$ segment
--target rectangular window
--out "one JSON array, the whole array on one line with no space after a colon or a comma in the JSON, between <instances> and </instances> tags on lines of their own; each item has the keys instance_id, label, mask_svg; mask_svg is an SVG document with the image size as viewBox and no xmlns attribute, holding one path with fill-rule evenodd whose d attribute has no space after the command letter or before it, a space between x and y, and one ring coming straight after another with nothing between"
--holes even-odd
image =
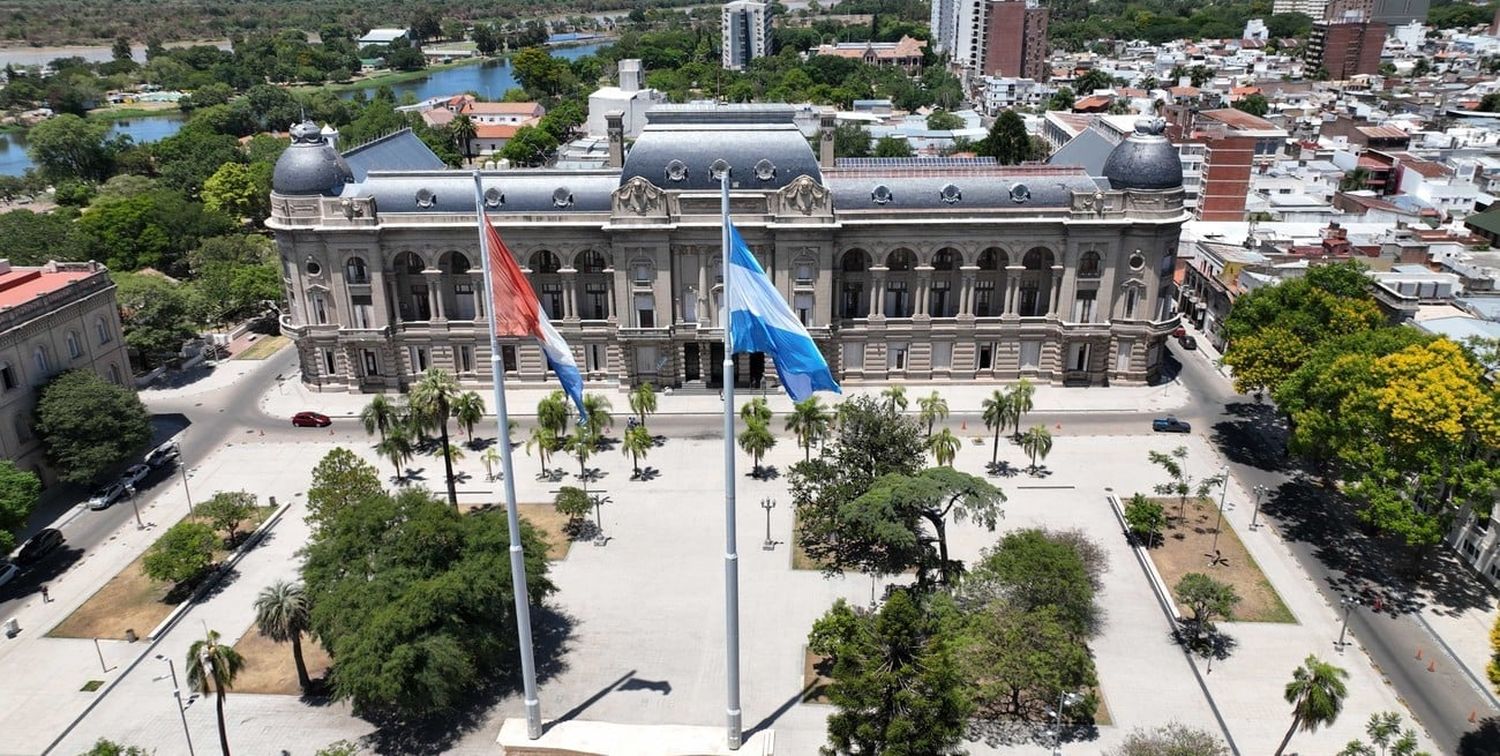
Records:
<instances>
[{"instance_id":1,"label":"rectangular window","mask_svg":"<svg viewBox=\"0 0 1500 756\"><path fill-rule=\"evenodd\" d=\"M1068 369L1072 371L1082 371L1086 370L1088 366L1089 350L1090 345L1086 343L1080 344L1071 344L1069 347Z\"/></svg>"},{"instance_id":2,"label":"rectangular window","mask_svg":"<svg viewBox=\"0 0 1500 756\"><path fill-rule=\"evenodd\" d=\"M642 328L654 328L654 296L650 294L635 294L634 299L637 327Z\"/></svg>"},{"instance_id":3,"label":"rectangular window","mask_svg":"<svg viewBox=\"0 0 1500 756\"><path fill-rule=\"evenodd\" d=\"M1094 318L1097 290L1078 290L1075 295L1074 312L1074 322L1087 323L1094 323Z\"/></svg>"},{"instance_id":4,"label":"rectangular window","mask_svg":"<svg viewBox=\"0 0 1500 756\"><path fill-rule=\"evenodd\" d=\"M1137 300L1137 289L1132 286L1126 292L1124 307L1124 319L1134 319Z\"/></svg>"},{"instance_id":5,"label":"rectangular window","mask_svg":"<svg viewBox=\"0 0 1500 756\"><path fill-rule=\"evenodd\" d=\"M655 374L658 370L658 349L653 346L644 346L636 348L636 370L637 374Z\"/></svg>"},{"instance_id":6,"label":"rectangular window","mask_svg":"<svg viewBox=\"0 0 1500 756\"><path fill-rule=\"evenodd\" d=\"M949 306L951 290L951 283L946 280L932 281L929 297L929 316L934 317L952 317L955 313L949 311Z\"/></svg>"},{"instance_id":7,"label":"rectangular window","mask_svg":"<svg viewBox=\"0 0 1500 756\"><path fill-rule=\"evenodd\" d=\"M373 351L367 349L362 351L364 368L364 374L367 376L376 376L380 375L378 355Z\"/></svg>"},{"instance_id":8,"label":"rectangular window","mask_svg":"<svg viewBox=\"0 0 1500 756\"><path fill-rule=\"evenodd\" d=\"M318 324L328 324L328 318L325 301L321 294L314 294L312 298L314 313L314 321Z\"/></svg>"},{"instance_id":9,"label":"rectangular window","mask_svg":"<svg viewBox=\"0 0 1500 756\"><path fill-rule=\"evenodd\" d=\"M559 320L563 318L563 302L562 283L548 283L541 286L540 299L543 308L550 320Z\"/></svg>"},{"instance_id":10,"label":"rectangular window","mask_svg":"<svg viewBox=\"0 0 1500 756\"><path fill-rule=\"evenodd\" d=\"M813 324L813 318L812 314L814 303L814 295L811 293L800 292L794 294L794 309L797 313L800 323L805 326L809 326Z\"/></svg>"},{"instance_id":11,"label":"rectangular window","mask_svg":"<svg viewBox=\"0 0 1500 756\"><path fill-rule=\"evenodd\" d=\"M7 364L0 368L0 382L5 390L10 390L16 388L18 384L13 368Z\"/></svg>"},{"instance_id":12,"label":"rectangular window","mask_svg":"<svg viewBox=\"0 0 1500 756\"><path fill-rule=\"evenodd\" d=\"M980 280L975 283L974 315L978 317L990 317L1000 315L995 296L995 281Z\"/></svg>"},{"instance_id":13,"label":"rectangular window","mask_svg":"<svg viewBox=\"0 0 1500 756\"><path fill-rule=\"evenodd\" d=\"M365 329L374 328L372 297L368 294L352 295L351 300L353 319L355 328Z\"/></svg>"},{"instance_id":14,"label":"rectangular window","mask_svg":"<svg viewBox=\"0 0 1500 756\"><path fill-rule=\"evenodd\" d=\"M1463 543L1462 549L1464 554L1470 558L1474 558L1478 556L1479 550L1472 540L1466 540Z\"/></svg>"},{"instance_id":15,"label":"rectangular window","mask_svg":"<svg viewBox=\"0 0 1500 756\"><path fill-rule=\"evenodd\" d=\"M455 367L458 372L463 373L472 373L474 370L473 355L473 347L469 345L457 345L455 352Z\"/></svg>"},{"instance_id":16,"label":"rectangular window","mask_svg":"<svg viewBox=\"0 0 1500 756\"><path fill-rule=\"evenodd\" d=\"M607 369L607 356L606 345L602 344L588 344L584 345L586 360L586 364L585 369L589 372L599 372Z\"/></svg>"},{"instance_id":17,"label":"rectangular window","mask_svg":"<svg viewBox=\"0 0 1500 756\"><path fill-rule=\"evenodd\" d=\"M845 282L842 288L840 304L840 313L842 318L847 319L864 318L868 314L859 307L862 296L862 284L855 282Z\"/></svg>"},{"instance_id":18,"label":"rectangular window","mask_svg":"<svg viewBox=\"0 0 1500 756\"><path fill-rule=\"evenodd\" d=\"M910 300L906 282L902 281L888 281L886 285L884 307L885 316L889 318L903 318L912 316L908 306Z\"/></svg>"},{"instance_id":19,"label":"rectangular window","mask_svg":"<svg viewBox=\"0 0 1500 756\"><path fill-rule=\"evenodd\" d=\"M337 374L337 368L336 353L330 349L323 349L322 352L323 359L324 375L332 376Z\"/></svg>"},{"instance_id":20,"label":"rectangular window","mask_svg":"<svg viewBox=\"0 0 1500 756\"><path fill-rule=\"evenodd\" d=\"M607 317L606 312L607 283L588 283L585 287L585 298L583 319L592 320L603 320Z\"/></svg>"},{"instance_id":21,"label":"rectangular window","mask_svg":"<svg viewBox=\"0 0 1500 756\"><path fill-rule=\"evenodd\" d=\"M932 352L931 363L932 368L937 369L946 369L951 368L953 346L953 342L933 342L931 345Z\"/></svg>"},{"instance_id":22,"label":"rectangular window","mask_svg":"<svg viewBox=\"0 0 1500 756\"><path fill-rule=\"evenodd\" d=\"M842 345L842 357L843 365L845 370L862 370L864 365L864 356L865 344L862 342L847 342Z\"/></svg>"},{"instance_id":23,"label":"rectangular window","mask_svg":"<svg viewBox=\"0 0 1500 756\"><path fill-rule=\"evenodd\" d=\"M408 314L403 313L403 319L423 322L431 320L432 305L428 285L412 285L411 290L409 307L407 310Z\"/></svg>"},{"instance_id":24,"label":"rectangular window","mask_svg":"<svg viewBox=\"0 0 1500 756\"><path fill-rule=\"evenodd\" d=\"M1116 370L1123 372L1129 370L1133 351L1133 340L1123 339L1118 341L1116 346L1117 354Z\"/></svg>"},{"instance_id":25,"label":"rectangular window","mask_svg":"<svg viewBox=\"0 0 1500 756\"><path fill-rule=\"evenodd\" d=\"M893 343L888 346L888 369L894 371L903 371L907 368L908 349L908 345L904 343Z\"/></svg>"},{"instance_id":26,"label":"rectangular window","mask_svg":"<svg viewBox=\"0 0 1500 756\"><path fill-rule=\"evenodd\" d=\"M429 368L428 360L429 354L427 348L413 346L408 348L409 352L409 360L412 368L412 372L417 373L424 372Z\"/></svg>"},{"instance_id":27,"label":"rectangular window","mask_svg":"<svg viewBox=\"0 0 1500 756\"><path fill-rule=\"evenodd\" d=\"M978 371L993 370L995 347L993 344L987 343L979 345L978 358Z\"/></svg>"},{"instance_id":28,"label":"rectangular window","mask_svg":"<svg viewBox=\"0 0 1500 756\"><path fill-rule=\"evenodd\" d=\"M1041 342L1033 340L1031 341L1021 341L1020 363L1021 369L1034 369L1038 368L1040 362L1041 346Z\"/></svg>"},{"instance_id":29,"label":"rectangular window","mask_svg":"<svg viewBox=\"0 0 1500 756\"><path fill-rule=\"evenodd\" d=\"M513 345L505 345L501 347L502 365L502 370L507 374L515 373L518 369L518 362L517 347Z\"/></svg>"},{"instance_id":30,"label":"rectangular window","mask_svg":"<svg viewBox=\"0 0 1500 756\"><path fill-rule=\"evenodd\" d=\"M476 319L476 298L474 292L474 285L470 283L460 283L454 285L454 307L449 318L456 320L471 321Z\"/></svg>"}]
</instances>

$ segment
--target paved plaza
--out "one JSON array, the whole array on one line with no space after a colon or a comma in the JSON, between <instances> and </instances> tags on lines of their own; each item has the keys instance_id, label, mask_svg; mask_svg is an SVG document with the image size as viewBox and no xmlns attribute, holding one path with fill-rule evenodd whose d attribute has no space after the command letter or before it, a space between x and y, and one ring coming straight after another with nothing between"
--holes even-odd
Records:
<instances>
[{"instance_id":1,"label":"paved plaza","mask_svg":"<svg viewBox=\"0 0 1500 756\"><path fill-rule=\"evenodd\" d=\"M1063 744L1064 754L1095 754L1119 742L1130 729L1175 720L1217 732L1219 728L1199 680L1203 680L1242 753L1271 753L1291 720L1280 691L1304 656L1313 653L1348 670L1350 697L1336 726L1293 738L1291 752L1324 755L1360 734L1370 712L1404 709L1356 644L1338 653L1339 612L1325 603L1272 528L1248 531L1250 494L1231 481L1226 516L1298 621L1294 624L1223 623L1238 646L1208 672L1202 661L1189 662L1169 637L1170 628L1108 505L1107 496L1150 491L1163 475L1146 461L1147 451L1187 444L1194 476L1213 475L1224 463L1201 437L1145 435L1059 435L1045 466L1051 474L992 479L1008 494L1005 517L994 534L968 523L949 527L953 556L970 562L1008 530L1035 526L1082 529L1105 549L1110 564L1099 599L1107 616L1102 633L1093 641L1103 697L1115 725L1100 727L1094 739ZM721 441L671 435L645 462L662 472L653 482L631 482L629 459L616 449L589 461L606 475L590 487L611 497L601 513L609 544L575 543L565 559L552 563L558 592L537 624L566 632L545 663L540 693L543 717L627 724L721 726L724 718ZM388 479L395 471L372 452L372 439L344 422L330 429L232 436L194 474L195 496L242 488L292 505L264 542L245 556L223 588L190 609L157 643L109 641L100 646L110 672L102 673L91 642L41 637L187 510L179 489L164 489L142 508L152 529L137 533L133 521L53 585L54 603L29 602L18 615L24 633L0 644L0 753L38 754L77 719L54 753L76 755L100 736L152 748L160 755L187 753L162 655L179 661L207 625L233 643L252 628L252 598L264 585L297 575L297 551L308 536L302 500L314 464L335 445L348 446L375 464ZM802 454L784 434L766 461L784 474L766 482L748 479L749 458L738 454L744 726L750 731L774 730L777 752L810 755L823 743L828 706L800 703L806 631L837 597L868 605L873 581L861 574L832 579L790 567L792 514L785 472ZM226 709L231 741L238 752L308 754L336 740L366 738L390 751L408 751L340 704L307 705L294 696L230 694ZM1095 411L1170 405L1182 389L1043 389L1038 393L1038 412L1054 411L1074 397L1096 405ZM493 755L502 723L523 713L518 697L510 695L484 710L456 734L425 744L434 751ZM537 460L516 450L519 501L547 502L558 485L575 484L569 457L552 461L570 473L561 484L536 480ZM304 400L332 414L345 395L310 395L292 382L271 387L261 404L270 412ZM456 464L468 477L459 486L463 502L497 501L476 453ZM216 737L212 700L193 700L186 714L199 753L213 748ZM991 457L985 430L969 425L956 468L978 474ZM663 397L664 414L718 411L719 399L711 396ZM974 754L1035 754L1038 744L974 744ZM987 391L947 391L955 414L973 411ZM440 487L441 459L421 457L413 463L428 486ZM1002 440L1000 455L1018 469L1026 464L1021 449ZM766 499L776 500L769 518L775 549L763 550ZM517 409L531 409L542 392L516 391ZM78 690L89 679L107 683L98 694ZM617 425L623 424L624 397L618 397ZM206 400L220 386L197 392Z\"/></svg>"}]
</instances>

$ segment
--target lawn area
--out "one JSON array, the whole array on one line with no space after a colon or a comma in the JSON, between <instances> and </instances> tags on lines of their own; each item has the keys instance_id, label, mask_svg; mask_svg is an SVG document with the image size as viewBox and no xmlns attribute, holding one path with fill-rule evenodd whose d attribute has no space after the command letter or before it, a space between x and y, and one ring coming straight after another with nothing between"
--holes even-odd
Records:
<instances>
[{"instance_id":1,"label":"lawn area","mask_svg":"<svg viewBox=\"0 0 1500 756\"><path fill-rule=\"evenodd\" d=\"M233 648L244 658L244 667L234 681L233 692L238 693L301 695L290 643L277 643L264 636L253 624ZM331 658L316 640L303 637L302 648L309 677L315 681L325 676L332 663Z\"/></svg>"},{"instance_id":2,"label":"lawn area","mask_svg":"<svg viewBox=\"0 0 1500 756\"><path fill-rule=\"evenodd\" d=\"M552 503L521 502L517 506L522 519L529 522L542 533L548 543L548 560L557 561L566 558L572 542L565 530L568 519L565 515L558 513ZM466 513L474 511L487 511L493 509L504 510L504 504L460 504L460 510Z\"/></svg>"},{"instance_id":3,"label":"lawn area","mask_svg":"<svg viewBox=\"0 0 1500 756\"><path fill-rule=\"evenodd\" d=\"M800 516L794 512L794 520L791 539L792 569L797 570L806 570L819 571L823 570L823 564L807 555L801 548L798 535L800 531Z\"/></svg>"},{"instance_id":4,"label":"lawn area","mask_svg":"<svg viewBox=\"0 0 1500 756\"><path fill-rule=\"evenodd\" d=\"M233 359L240 360L262 360L271 356L290 343L289 338L282 336L264 336L255 342L248 348L235 355Z\"/></svg>"},{"instance_id":5,"label":"lawn area","mask_svg":"<svg viewBox=\"0 0 1500 756\"><path fill-rule=\"evenodd\" d=\"M95 593L82 605L49 632L48 637L124 639L126 630L132 630L143 639L179 604L192 594L190 590L173 591L172 584L152 580L142 571L143 554L128 565ZM242 533L251 532L275 510L272 506L257 507L249 521L239 527ZM230 553L221 548L215 555L215 562L222 562Z\"/></svg>"},{"instance_id":6,"label":"lawn area","mask_svg":"<svg viewBox=\"0 0 1500 756\"><path fill-rule=\"evenodd\" d=\"M1173 589L1182 576L1191 572L1199 572L1234 586L1241 599L1232 621L1296 623L1295 618L1247 551L1228 521L1223 522L1216 548L1225 562L1210 567L1208 555L1212 552L1217 503L1208 499L1187 502L1185 517L1180 521L1176 516L1180 504L1175 498L1155 499L1167 511L1169 522L1158 545L1150 550L1149 554L1169 589ZM1184 615L1189 612L1179 606Z\"/></svg>"}]
</instances>

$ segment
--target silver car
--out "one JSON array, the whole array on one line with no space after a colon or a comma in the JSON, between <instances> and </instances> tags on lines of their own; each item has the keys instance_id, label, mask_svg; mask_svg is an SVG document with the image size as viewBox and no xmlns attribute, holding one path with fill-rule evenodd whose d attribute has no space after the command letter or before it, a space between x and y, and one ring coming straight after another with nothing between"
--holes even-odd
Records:
<instances>
[{"instance_id":1,"label":"silver car","mask_svg":"<svg viewBox=\"0 0 1500 756\"><path fill-rule=\"evenodd\" d=\"M120 481L109 485L97 491L87 502L90 510L102 510L106 509L126 495L127 483Z\"/></svg>"}]
</instances>

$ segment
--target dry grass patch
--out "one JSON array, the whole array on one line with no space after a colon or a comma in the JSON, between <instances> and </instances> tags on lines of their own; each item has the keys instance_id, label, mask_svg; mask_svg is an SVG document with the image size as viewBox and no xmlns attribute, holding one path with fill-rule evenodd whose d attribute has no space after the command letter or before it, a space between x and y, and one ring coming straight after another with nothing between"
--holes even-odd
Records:
<instances>
[{"instance_id":1,"label":"dry grass patch","mask_svg":"<svg viewBox=\"0 0 1500 756\"><path fill-rule=\"evenodd\" d=\"M261 633L253 624L246 634L235 644L234 649L243 657L245 665L234 681L233 693L301 695L290 643L276 643ZM331 657L315 639L303 637L302 648L309 677L314 681L324 678L332 665Z\"/></svg>"},{"instance_id":2,"label":"dry grass patch","mask_svg":"<svg viewBox=\"0 0 1500 756\"><path fill-rule=\"evenodd\" d=\"M1178 519L1179 503L1177 499L1157 499L1169 516L1169 523L1156 547L1148 551L1168 588L1172 590L1186 573L1199 572L1234 586L1241 599L1232 621L1296 623L1296 620L1246 549L1227 519L1222 522L1216 548L1224 561L1211 567L1209 556L1213 551L1215 522L1218 516L1216 502L1205 499L1187 502L1185 517ZM1187 609L1179 605L1179 611L1187 616Z\"/></svg>"},{"instance_id":3,"label":"dry grass patch","mask_svg":"<svg viewBox=\"0 0 1500 756\"><path fill-rule=\"evenodd\" d=\"M794 520L791 539L791 563L794 570L822 571L825 565L822 561L813 559L800 547L800 514L794 512Z\"/></svg>"},{"instance_id":4,"label":"dry grass patch","mask_svg":"<svg viewBox=\"0 0 1500 756\"><path fill-rule=\"evenodd\" d=\"M290 343L286 336L265 336L259 339L246 349L233 356L234 360L262 360L271 356Z\"/></svg>"},{"instance_id":5,"label":"dry grass patch","mask_svg":"<svg viewBox=\"0 0 1500 756\"><path fill-rule=\"evenodd\" d=\"M547 558L553 562L565 559L570 549L572 541L566 532L567 516L558 513L552 503L518 503L518 511L523 520L531 523L545 538L548 544ZM483 504L474 504L460 503L460 511L467 513L476 511L505 510L504 504L489 503Z\"/></svg>"},{"instance_id":6,"label":"dry grass patch","mask_svg":"<svg viewBox=\"0 0 1500 756\"><path fill-rule=\"evenodd\" d=\"M832 678L824 673L831 673L831 660L804 649L803 695L801 701L803 703L830 704L827 694L828 687L833 682Z\"/></svg>"}]
</instances>

